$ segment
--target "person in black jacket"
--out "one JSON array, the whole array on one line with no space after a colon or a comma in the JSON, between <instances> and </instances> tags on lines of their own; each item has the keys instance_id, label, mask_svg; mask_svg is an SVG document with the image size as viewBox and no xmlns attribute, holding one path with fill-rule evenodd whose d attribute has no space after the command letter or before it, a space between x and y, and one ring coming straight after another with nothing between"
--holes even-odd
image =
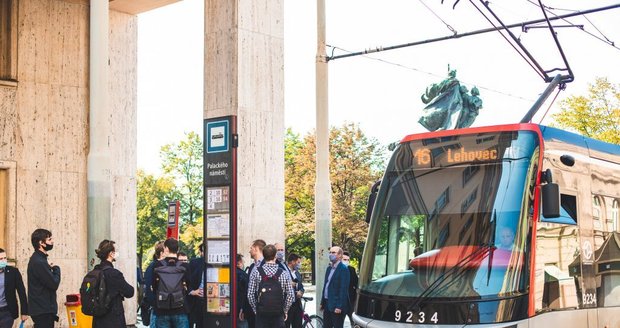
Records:
<instances>
[{"instance_id":1,"label":"person in black jacket","mask_svg":"<svg viewBox=\"0 0 620 328\"><path fill-rule=\"evenodd\" d=\"M51 231L44 229L36 229L31 236L31 242L35 250L30 258L27 269L29 312L34 324L34 328L53 328L54 322L59 320L57 315L58 307L56 297L56 292L59 286L61 278L61 271L59 267L48 262L48 252L52 250L54 244Z\"/></svg>"},{"instance_id":2,"label":"person in black jacket","mask_svg":"<svg viewBox=\"0 0 620 328\"><path fill-rule=\"evenodd\" d=\"M110 305L109 310L105 315L93 317L93 328L103 328L108 327L115 328L127 326L124 314L123 302L124 298L131 298L134 294L134 289L124 278L123 274L118 270L113 267L113 263L118 253L117 253L114 241L108 240L103 240L99 245L97 250L95 251L97 256L101 261L100 265L95 265L95 269L101 269L106 283L107 294L110 300Z\"/></svg>"},{"instance_id":3,"label":"person in black jacket","mask_svg":"<svg viewBox=\"0 0 620 328\"><path fill-rule=\"evenodd\" d=\"M350 306L347 315L352 326L354 326L354 323L352 319L352 316L356 301L357 294L358 280L359 280L356 271L354 267L350 266L350 253L344 250L343 254L343 258L342 263L346 265L349 270L350 275L349 288L349 300Z\"/></svg>"},{"instance_id":4,"label":"person in black jacket","mask_svg":"<svg viewBox=\"0 0 620 328\"><path fill-rule=\"evenodd\" d=\"M249 279L249 275L244 271L243 255L237 253L236 258L236 264L237 286L237 292L236 296L237 306L237 328L247 328L248 324L247 320L243 317L243 310L246 305L245 304L247 300L247 291Z\"/></svg>"},{"instance_id":5,"label":"person in black jacket","mask_svg":"<svg viewBox=\"0 0 620 328\"><path fill-rule=\"evenodd\" d=\"M200 244L199 248L200 256L191 260L189 263L190 277L190 281L189 290L191 291L188 297L188 304L190 309L189 318L189 327L192 328L196 327L201 328L203 327L203 321L205 305L204 299L203 274L205 266L204 255L204 244Z\"/></svg>"},{"instance_id":6,"label":"person in black jacket","mask_svg":"<svg viewBox=\"0 0 620 328\"><path fill-rule=\"evenodd\" d=\"M19 316L16 294L17 293L19 297L21 308L21 321L26 321L28 318L28 306L25 289L21 275L17 268L7 265L7 256L5 250L0 247L0 278L0 287L3 292L0 296L0 328L12 328L14 321Z\"/></svg>"},{"instance_id":7,"label":"person in black jacket","mask_svg":"<svg viewBox=\"0 0 620 328\"><path fill-rule=\"evenodd\" d=\"M151 285L153 280L155 264L165 258L164 253L164 241L158 241L154 246L154 252L153 259L145 271L144 276L144 283L145 295L144 297L141 311L145 311L140 314L143 316L143 323L147 325L151 328L156 328L156 315L154 310L155 298L154 292ZM148 321L144 319L148 317Z\"/></svg>"},{"instance_id":8,"label":"person in black jacket","mask_svg":"<svg viewBox=\"0 0 620 328\"><path fill-rule=\"evenodd\" d=\"M189 308L187 298L185 298L183 306L179 308L169 309L163 309L159 308L157 300L158 295L160 279L157 268L164 266L177 266L178 241L173 238L169 238L164 243L164 253L166 256L163 260L155 263L154 270L155 273L152 279L152 287L156 298L155 303L156 323L156 327L185 328L189 327L189 322L188 318ZM182 263L179 265L185 268L182 280L184 288L184 295L188 295L187 291L187 287L190 283L190 271L188 263ZM192 291L188 294L194 296L198 291Z\"/></svg>"}]
</instances>

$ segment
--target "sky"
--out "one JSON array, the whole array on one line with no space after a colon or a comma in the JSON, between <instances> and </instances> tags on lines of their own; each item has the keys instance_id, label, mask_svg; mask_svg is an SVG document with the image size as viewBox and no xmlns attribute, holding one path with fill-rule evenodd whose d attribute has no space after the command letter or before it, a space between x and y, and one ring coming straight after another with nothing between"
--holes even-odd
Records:
<instances>
[{"instance_id":1,"label":"sky","mask_svg":"<svg viewBox=\"0 0 620 328\"><path fill-rule=\"evenodd\" d=\"M330 125L339 126L347 122L358 123L366 135L385 145L412 133L425 132L424 128L417 122L424 106L420 99L426 87L446 78L449 66L457 71L457 78L470 89L475 86L480 89L483 106L474 126L515 123L520 120L547 85L498 32L354 57L329 61L329 99ZM191 130L202 134L204 53L203 0L185 0L138 16L138 167L156 175L160 170L159 150L163 145L180 141ZM334 55L371 48L389 46L451 35L453 30L461 33L492 27L468 0L460 0L453 9L453 0L384 0L326 0L327 45L335 46ZM284 0L284 22L285 126L303 135L315 128L316 2L309 0ZM552 114L559 110L559 102L569 96L585 95L589 84L597 77L606 77L615 83L620 83L620 50L574 27L556 29L557 36L576 78L558 97L543 120L543 116L550 104L555 92L531 122L549 124ZM545 70L564 65L548 29L512 30ZM620 47L620 8L568 20L600 38L607 38ZM507 24L542 18L542 10L527 0L490 0L491 9ZM559 15L574 10L596 8L617 3L613 1L545 0L544 4L554 8L553 12ZM568 25L565 21L557 20L553 25Z\"/></svg>"}]
</instances>

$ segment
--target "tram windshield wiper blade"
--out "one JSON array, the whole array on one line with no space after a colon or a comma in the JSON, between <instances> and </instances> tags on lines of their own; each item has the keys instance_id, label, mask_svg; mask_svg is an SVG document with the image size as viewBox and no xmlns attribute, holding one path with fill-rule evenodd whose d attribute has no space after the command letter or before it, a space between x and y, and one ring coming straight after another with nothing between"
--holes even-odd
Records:
<instances>
[{"instance_id":1,"label":"tram windshield wiper blade","mask_svg":"<svg viewBox=\"0 0 620 328\"><path fill-rule=\"evenodd\" d=\"M466 256L457 263L454 266L443 273L426 288L420 295L415 302L409 309L410 310L416 309L431 296L434 291L445 282L448 278L453 277L456 272L460 269L464 267L475 259L483 255L487 252L492 252L495 248L494 244L490 243L483 243L474 251L470 254Z\"/></svg>"}]
</instances>

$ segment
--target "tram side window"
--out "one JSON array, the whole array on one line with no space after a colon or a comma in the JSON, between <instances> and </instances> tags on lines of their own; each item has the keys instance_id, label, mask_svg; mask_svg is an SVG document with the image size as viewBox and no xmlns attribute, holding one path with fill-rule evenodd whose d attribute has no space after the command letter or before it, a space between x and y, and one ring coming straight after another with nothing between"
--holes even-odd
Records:
<instances>
[{"instance_id":1,"label":"tram side window","mask_svg":"<svg viewBox=\"0 0 620 328\"><path fill-rule=\"evenodd\" d=\"M577 225L577 197L573 195L561 194L560 197L560 217L556 218L547 218L543 216L541 220L544 222L557 223L564 224Z\"/></svg>"}]
</instances>

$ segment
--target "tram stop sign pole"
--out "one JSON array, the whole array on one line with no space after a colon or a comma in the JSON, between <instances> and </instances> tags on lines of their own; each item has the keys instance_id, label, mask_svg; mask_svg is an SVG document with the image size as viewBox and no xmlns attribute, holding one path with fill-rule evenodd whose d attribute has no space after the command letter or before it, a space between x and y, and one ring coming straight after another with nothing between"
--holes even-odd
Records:
<instances>
[{"instance_id":1,"label":"tram stop sign pole","mask_svg":"<svg viewBox=\"0 0 620 328\"><path fill-rule=\"evenodd\" d=\"M180 201L176 200L168 203L168 221L167 228L166 239L173 238L178 240L179 228L179 221Z\"/></svg>"},{"instance_id":2,"label":"tram stop sign pole","mask_svg":"<svg viewBox=\"0 0 620 328\"><path fill-rule=\"evenodd\" d=\"M204 120L204 220L205 270L203 276L205 306L203 327L236 328L236 316L238 305L236 301L236 279L235 260L237 252L237 210L236 206L237 182L236 150L237 146L236 116L226 116Z\"/></svg>"}]
</instances>

